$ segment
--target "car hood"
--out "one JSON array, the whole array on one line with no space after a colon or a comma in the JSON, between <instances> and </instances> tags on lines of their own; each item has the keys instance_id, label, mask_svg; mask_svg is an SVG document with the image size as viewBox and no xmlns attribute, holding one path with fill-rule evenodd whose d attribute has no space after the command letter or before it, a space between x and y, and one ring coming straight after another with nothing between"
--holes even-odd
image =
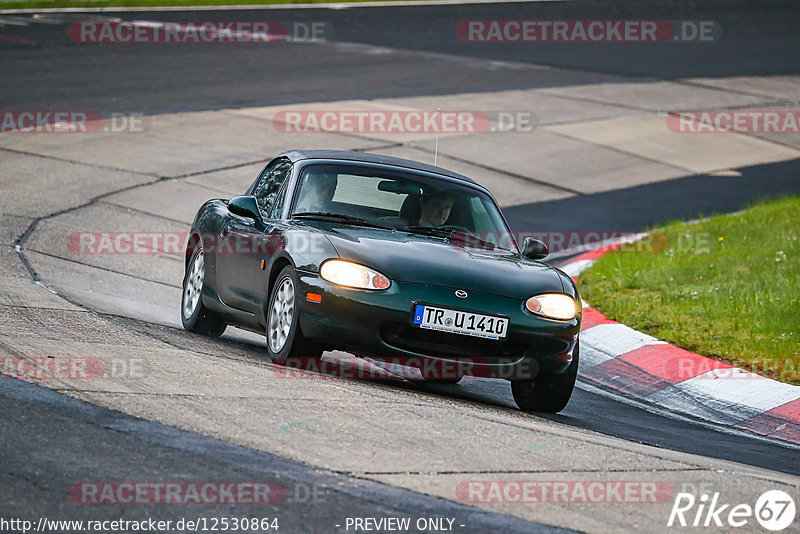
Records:
<instances>
[{"instance_id":1,"label":"car hood","mask_svg":"<svg viewBox=\"0 0 800 534\"><path fill-rule=\"evenodd\" d=\"M560 276L553 268L543 263L529 260L509 251L487 251L468 249L438 237L395 231L331 224L314 224L315 228L325 234L342 259L353 261L378 270L395 281L440 285L500 295L513 298L527 299L534 294L564 290Z\"/></svg>"}]
</instances>

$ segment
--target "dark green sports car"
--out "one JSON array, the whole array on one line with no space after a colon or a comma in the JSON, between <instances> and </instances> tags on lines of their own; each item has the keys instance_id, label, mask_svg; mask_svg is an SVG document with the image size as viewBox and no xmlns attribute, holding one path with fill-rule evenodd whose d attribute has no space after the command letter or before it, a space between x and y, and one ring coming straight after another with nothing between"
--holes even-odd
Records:
<instances>
[{"instance_id":1,"label":"dark green sports car","mask_svg":"<svg viewBox=\"0 0 800 534\"><path fill-rule=\"evenodd\" d=\"M579 357L580 299L573 281L563 272L539 261L548 254L545 244L528 237L519 246L490 192L469 178L441 168L392 157L344 151L288 151L271 160L243 196L208 201L198 210L187 246L181 310L182 323L188 331L221 336L228 324L266 334L267 351L273 362L286 366L291 359L318 361L324 350L340 349L376 361L422 370L422 378L456 382L465 375L510 379L515 402L525 411L559 412L566 406L575 384Z\"/></svg>"}]
</instances>

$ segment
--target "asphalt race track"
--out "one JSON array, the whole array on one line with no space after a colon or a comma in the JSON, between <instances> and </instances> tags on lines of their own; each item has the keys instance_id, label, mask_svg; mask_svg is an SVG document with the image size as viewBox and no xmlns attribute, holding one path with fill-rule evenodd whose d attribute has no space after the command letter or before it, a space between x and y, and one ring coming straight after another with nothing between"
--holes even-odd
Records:
<instances>
[{"instance_id":1,"label":"asphalt race track","mask_svg":"<svg viewBox=\"0 0 800 534\"><path fill-rule=\"evenodd\" d=\"M683 109L796 108L800 99L800 11L792 1L642 2L537 2L336 8L102 12L87 16L146 21L281 21L285 24L319 22L327 28L325 41L272 44L88 44L69 41L66 26L87 15L0 13L0 97L1 110L92 110L102 114L144 114L145 131L84 135L0 133L0 269L0 356L82 355L130 367L98 381L39 383L0 379L0 518L92 520L152 518L170 520L241 516L279 518L281 532L354 532L347 518L451 518L455 532L684 532L666 527L672 502L493 504L464 501L455 488L467 481L658 481L677 491L720 492L725 503L754 503L765 490L781 489L800 499L800 447L674 415L604 389L581 377L568 407L556 416L518 412L506 381L467 378L457 385L420 384L398 380L364 381L323 377L285 381L263 354L263 337L230 328L222 340L201 339L178 328L182 257L79 257L65 250L66 237L76 231L184 231L203 199L240 193L275 152L304 145L372 151L429 161L438 147L439 163L484 181L496 195L514 230L567 231L637 231L665 222L739 210L755 199L800 193L800 134L715 135L699 140L657 132L665 112ZM534 111L535 132L436 137L431 135L280 134L268 127L277 112L302 105L338 109L487 109L490 113ZM467 43L453 36L458 21L500 19L712 20L722 33L712 42L621 43ZM77 483L124 482L271 482L285 489L285 497L269 504L76 504L69 492ZM754 520L743 531L763 532ZM81 530L49 527L54 533Z\"/></svg>"},{"instance_id":2,"label":"asphalt race track","mask_svg":"<svg viewBox=\"0 0 800 534\"><path fill-rule=\"evenodd\" d=\"M159 12L156 17L141 12L104 14L126 20L141 18L168 21L250 20L317 21L328 24L334 41L330 46L311 47L304 43L285 43L273 48L190 45L179 47L161 44L140 47L88 46L72 42L54 25L4 26L0 47L10 50L2 58L4 70L13 68L15 75L0 81L5 101L26 109L37 109L58 104L64 107L105 111L178 111L362 98L445 94L536 87L554 87L587 82L586 73L594 80L612 80L616 77L668 79L795 74L800 65L795 39L800 16L791 1L767 1L755 6L745 1L702 2L686 6L684 2L614 1L588 4L583 2L542 2L443 6L295 10L219 12ZM645 13L652 19L717 21L724 29L724 37L710 46L705 42L676 43L660 47L655 60L652 43L631 44L622 49L614 43L598 43L575 50L570 44L542 43L534 47L511 43L465 43L452 38L451 27L462 20L510 18L529 19L626 19ZM466 57L535 66L539 69L512 69L513 77L500 65L490 70ZM400 49L393 55L360 49L357 44ZM447 62L447 55L465 59L459 62Z\"/></svg>"}]
</instances>

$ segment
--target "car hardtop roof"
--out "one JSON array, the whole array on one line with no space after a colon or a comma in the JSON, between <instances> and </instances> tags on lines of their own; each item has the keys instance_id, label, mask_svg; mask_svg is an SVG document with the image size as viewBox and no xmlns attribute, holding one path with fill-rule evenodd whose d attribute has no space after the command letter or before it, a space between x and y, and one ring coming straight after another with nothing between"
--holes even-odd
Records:
<instances>
[{"instance_id":1,"label":"car hardtop roof","mask_svg":"<svg viewBox=\"0 0 800 534\"><path fill-rule=\"evenodd\" d=\"M389 156L361 152L334 150L290 150L280 154L276 157L285 157L293 162L310 159L327 160L339 160L347 162L382 164L437 174L478 185L475 181L470 178L443 168L411 160Z\"/></svg>"}]
</instances>

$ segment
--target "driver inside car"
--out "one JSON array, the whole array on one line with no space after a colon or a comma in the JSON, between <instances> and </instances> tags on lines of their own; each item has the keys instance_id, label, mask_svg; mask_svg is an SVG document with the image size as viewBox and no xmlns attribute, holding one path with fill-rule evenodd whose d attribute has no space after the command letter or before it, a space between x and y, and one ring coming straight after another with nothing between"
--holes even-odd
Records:
<instances>
[{"instance_id":1,"label":"driver inside car","mask_svg":"<svg viewBox=\"0 0 800 534\"><path fill-rule=\"evenodd\" d=\"M420 214L417 221L412 221L412 226L437 227L444 225L450 215L454 202L452 195L444 190L431 193L425 194L420 198Z\"/></svg>"},{"instance_id":2,"label":"driver inside car","mask_svg":"<svg viewBox=\"0 0 800 534\"><path fill-rule=\"evenodd\" d=\"M333 173L310 173L306 177L302 185L297 206L296 212L327 212L331 211L331 202L337 186L338 180L337 174Z\"/></svg>"}]
</instances>

